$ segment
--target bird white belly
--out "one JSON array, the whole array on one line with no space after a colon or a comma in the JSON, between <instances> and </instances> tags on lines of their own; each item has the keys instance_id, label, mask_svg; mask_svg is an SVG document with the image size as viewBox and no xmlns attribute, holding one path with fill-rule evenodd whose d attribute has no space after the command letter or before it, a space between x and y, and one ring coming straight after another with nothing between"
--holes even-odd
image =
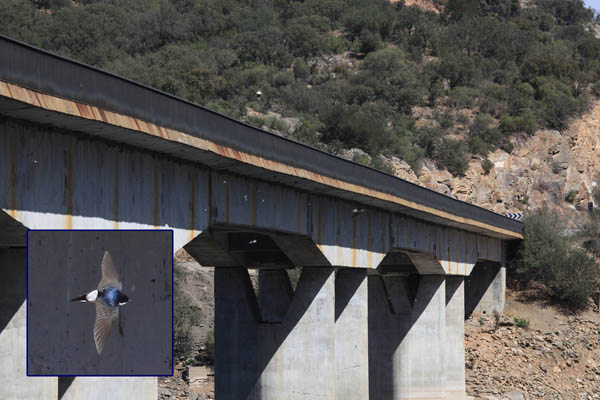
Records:
<instances>
[{"instance_id":1,"label":"bird white belly","mask_svg":"<svg viewBox=\"0 0 600 400\"><path fill-rule=\"evenodd\" d=\"M93 290L95 291L92 291L86 295L86 300L89 302L93 302L97 299L98 295L98 290Z\"/></svg>"}]
</instances>

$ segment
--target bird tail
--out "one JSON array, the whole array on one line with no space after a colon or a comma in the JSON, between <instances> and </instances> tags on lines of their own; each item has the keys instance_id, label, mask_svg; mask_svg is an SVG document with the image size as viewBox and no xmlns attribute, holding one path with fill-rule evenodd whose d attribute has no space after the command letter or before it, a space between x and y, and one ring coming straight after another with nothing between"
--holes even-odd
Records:
<instances>
[{"instance_id":1,"label":"bird tail","mask_svg":"<svg viewBox=\"0 0 600 400\"><path fill-rule=\"evenodd\" d=\"M87 302L86 295L84 295L71 299L71 303L72 302L78 301Z\"/></svg>"}]
</instances>

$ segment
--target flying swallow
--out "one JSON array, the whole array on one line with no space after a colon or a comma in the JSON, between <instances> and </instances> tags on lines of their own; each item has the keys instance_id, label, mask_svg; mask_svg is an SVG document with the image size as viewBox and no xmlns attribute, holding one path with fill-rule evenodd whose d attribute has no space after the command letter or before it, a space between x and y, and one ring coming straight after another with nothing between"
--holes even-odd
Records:
<instances>
[{"instance_id":1,"label":"flying swallow","mask_svg":"<svg viewBox=\"0 0 600 400\"><path fill-rule=\"evenodd\" d=\"M102 277L97 289L90 292L84 295L71 299L72 302L76 301L87 302L95 302L96 308L96 317L94 325L94 338L98 355L100 354L113 327L119 319L119 306L126 304L129 300L128 296L121 292L122 288L122 284L118 275L113 265L112 259L108 251L105 251L101 265Z\"/></svg>"}]
</instances>

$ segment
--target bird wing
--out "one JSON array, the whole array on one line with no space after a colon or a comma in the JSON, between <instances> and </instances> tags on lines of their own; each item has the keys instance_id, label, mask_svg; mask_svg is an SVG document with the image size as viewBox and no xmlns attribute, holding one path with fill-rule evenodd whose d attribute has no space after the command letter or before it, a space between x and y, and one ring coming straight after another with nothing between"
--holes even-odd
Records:
<instances>
[{"instance_id":1,"label":"bird wing","mask_svg":"<svg viewBox=\"0 0 600 400\"><path fill-rule=\"evenodd\" d=\"M122 289L122 284L120 280L119 276L113 265L112 259L108 251L105 251L102 262L101 266L102 272L102 278L98 286L98 289L101 290L108 286L114 287L120 290Z\"/></svg>"},{"instance_id":2,"label":"bird wing","mask_svg":"<svg viewBox=\"0 0 600 400\"><path fill-rule=\"evenodd\" d=\"M100 354L113 327L118 319L119 313L118 307L111 307L107 306L100 301L96 303L96 319L94 325L94 338L98 354Z\"/></svg>"}]
</instances>

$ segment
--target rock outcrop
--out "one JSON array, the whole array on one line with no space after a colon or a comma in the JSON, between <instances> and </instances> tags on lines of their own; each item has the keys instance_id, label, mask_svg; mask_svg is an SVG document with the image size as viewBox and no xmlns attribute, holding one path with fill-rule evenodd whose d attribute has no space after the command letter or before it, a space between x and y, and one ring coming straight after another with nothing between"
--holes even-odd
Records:
<instances>
[{"instance_id":1,"label":"rock outcrop","mask_svg":"<svg viewBox=\"0 0 600 400\"><path fill-rule=\"evenodd\" d=\"M416 175L402 160L392 159L391 163L397 176L431 189L486 208L499 213L529 211L545 207L556 210L569 224L571 228L576 229L584 223L588 202L592 201L592 194L595 186L600 180L600 102L596 102L591 109L580 118L572 122L568 129L563 132L552 130L541 130L531 137L519 137L513 139L514 150L510 154L502 150L497 150L488 156L493 165L488 174L484 173L480 158L474 157L470 160L468 169L464 177L454 177L445 170L441 170L432 161L425 161L421 170Z\"/></svg>"}]
</instances>

